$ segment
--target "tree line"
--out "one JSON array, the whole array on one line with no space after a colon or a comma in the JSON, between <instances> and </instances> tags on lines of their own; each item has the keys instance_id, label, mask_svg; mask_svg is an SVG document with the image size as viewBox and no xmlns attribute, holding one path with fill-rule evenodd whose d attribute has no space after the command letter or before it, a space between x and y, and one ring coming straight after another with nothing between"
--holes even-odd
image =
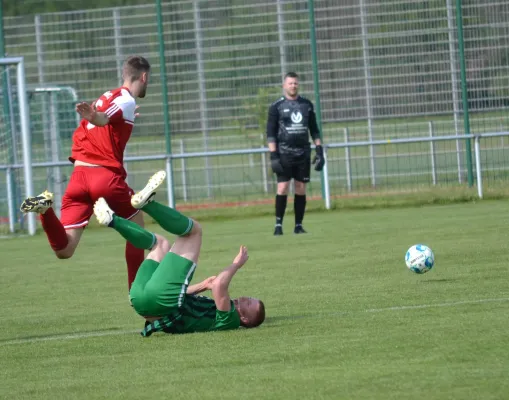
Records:
<instances>
[{"instance_id":1,"label":"tree line","mask_svg":"<svg viewBox=\"0 0 509 400\"><path fill-rule=\"evenodd\" d=\"M59 12L74 11L86 9L91 9L115 7L132 5L149 4L154 2L150 0L89 0L85 1L77 0L46 0L42 1L38 0L25 0L21 1L9 0L0 0L0 4L3 4L3 12L4 16L14 16L31 15L44 13Z\"/></svg>"}]
</instances>

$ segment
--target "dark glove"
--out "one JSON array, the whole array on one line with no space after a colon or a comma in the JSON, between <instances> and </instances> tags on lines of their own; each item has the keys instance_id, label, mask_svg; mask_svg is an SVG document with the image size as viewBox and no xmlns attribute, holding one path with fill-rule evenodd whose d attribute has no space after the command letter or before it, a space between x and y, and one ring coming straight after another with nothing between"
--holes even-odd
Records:
<instances>
[{"instance_id":1,"label":"dark glove","mask_svg":"<svg viewBox=\"0 0 509 400\"><path fill-rule=\"evenodd\" d=\"M284 170L281 164L279 154L275 151L270 153L271 167L273 172L277 175L283 175L284 171Z\"/></svg>"},{"instance_id":2,"label":"dark glove","mask_svg":"<svg viewBox=\"0 0 509 400\"><path fill-rule=\"evenodd\" d=\"M323 147L321 145L317 145L315 149L316 150L316 154L312 162L315 166L314 170L318 171L320 171L323 169L325 162L323 151Z\"/></svg>"}]
</instances>

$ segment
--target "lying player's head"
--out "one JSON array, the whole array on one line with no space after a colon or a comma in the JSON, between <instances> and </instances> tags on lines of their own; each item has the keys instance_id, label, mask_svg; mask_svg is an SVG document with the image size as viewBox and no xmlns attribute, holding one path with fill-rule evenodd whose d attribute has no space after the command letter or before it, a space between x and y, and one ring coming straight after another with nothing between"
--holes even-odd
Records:
<instances>
[{"instance_id":1,"label":"lying player's head","mask_svg":"<svg viewBox=\"0 0 509 400\"><path fill-rule=\"evenodd\" d=\"M265 308L264 303L260 300L255 298L247 297L241 297L234 300L235 307L240 316L241 321L241 325L247 328L252 328L256 327L260 325L264 322L265 318Z\"/></svg>"},{"instance_id":2,"label":"lying player's head","mask_svg":"<svg viewBox=\"0 0 509 400\"><path fill-rule=\"evenodd\" d=\"M124 81L129 82L134 96L142 98L145 97L150 73L150 64L144 57L135 55L129 57L124 61L122 74Z\"/></svg>"},{"instance_id":3,"label":"lying player's head","mask_svg":"<svg viewBox=\"0 0 509 400\"><path fill-rule=\"evenodd\" d=\"M285 75L283 83L283 88L286 96L291 97L297 96L298 92L298 88L299 84L298 77L297 73L293 72L289 72Z\"/></svg>"}]
</instances>

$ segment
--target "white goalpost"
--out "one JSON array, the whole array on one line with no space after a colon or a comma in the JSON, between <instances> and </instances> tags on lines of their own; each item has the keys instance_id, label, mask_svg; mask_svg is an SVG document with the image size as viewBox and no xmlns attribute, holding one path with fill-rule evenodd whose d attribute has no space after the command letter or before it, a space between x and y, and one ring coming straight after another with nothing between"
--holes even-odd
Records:
<instances>
[{"instance_id":1,"label":"white goalpost","mask_svg":"<svg viewBox=\"0 0 509 400\"><path fill-rule=\"evenodd\" d=\"M7 110L12 104L13 100L10 95L15 90L19 115L16 115L17 119L9 112L4 113L4 122L0 126L3 131L4 138L14 139L16 128L19 124L21 135L21 143L22 163L18 162L17 157L4 157L0 158L0 169L5 173L6 179L6 192L8 211L9 233L15 233L17 228L16 223L17 206L14 191L15 180L14 177L18 170L22 170L23 178L21 183L24 188L24 197L34 196L32 168L31 141L29 111L25 77L25 67L23 57L10 57L6 58L0 58L0 71L2 76L0 90L2 101L1 107L7 106ZM36 223L35 214L29 213L27 216L27 231L29 235L34 235L36 231ZM16 69L15 85L15 89L11 88L9 71L11 67ZM13 147L16 141L9 140L10 144L10 148L6 148L7 152L15 153L19 150ZM1 146L5 146L5 143L0 143Z\"/></svg>"}]
</instances>

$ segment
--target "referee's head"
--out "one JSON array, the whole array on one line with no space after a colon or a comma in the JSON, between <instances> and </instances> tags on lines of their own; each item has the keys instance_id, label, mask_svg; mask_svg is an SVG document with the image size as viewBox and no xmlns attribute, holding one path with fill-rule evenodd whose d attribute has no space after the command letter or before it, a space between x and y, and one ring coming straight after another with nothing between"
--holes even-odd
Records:
<instances>
[{"instance_id":1,"label":"referee's head","mask_svg":"<svg viewBox=\"0 0 509 400\"><path fill-rule=\"evenodd\" d=\"M297 73L293 72L289 72L285 75L283 83L284 96L290 99L296 99L298 96L298 88L299 84L298 77Z\"/></svg>"}]
</instances>

